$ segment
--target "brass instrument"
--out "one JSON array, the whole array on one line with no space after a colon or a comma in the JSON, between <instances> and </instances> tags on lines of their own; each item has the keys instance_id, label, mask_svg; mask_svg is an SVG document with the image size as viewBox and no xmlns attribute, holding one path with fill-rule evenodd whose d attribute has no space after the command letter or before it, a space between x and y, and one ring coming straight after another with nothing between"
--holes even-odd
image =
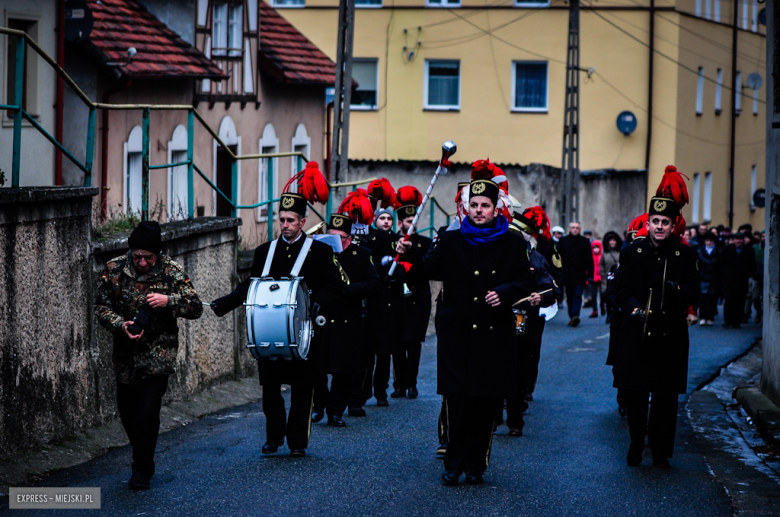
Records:
<instances>
[{"instance_id":1,"label":"brass instrument","mask_svg":"<svg viewBox=\"0 0 780 517\"><path fill-rule=\"evenodd\" d=\"M314 235L320 233L325 233L324 228L326 227L326 223L327 222L323 221L305 231L307 235Z\"/></svg>"},{"instance_id":2,"label":"brass instrument","mask_svg":"<svg viewBox=\"0 0 780 517\"><path fill-rule=\"evenodd\" d=\"M351 284L350 283L350 280L347 274L338 260L338 258L334 256L334 261L338 268L341 276L342 281L347 285Z\"/></svg>"}]
</instances>

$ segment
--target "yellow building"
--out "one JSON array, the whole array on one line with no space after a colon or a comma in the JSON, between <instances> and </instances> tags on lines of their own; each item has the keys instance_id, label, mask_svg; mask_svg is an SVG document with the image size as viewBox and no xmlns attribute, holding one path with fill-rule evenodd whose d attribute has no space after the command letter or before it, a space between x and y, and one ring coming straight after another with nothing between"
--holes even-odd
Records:
<instances>
[{"instance_id":1,"label":"yellow building","mask_svg":"<svg viewBox=\"0 0 780 517\"><path fill-rule=\"evenodd\" d=\"M487 156L499 164L541 163L561 167L568 5L562 0L539 3L522 0L357 0L353 74L360 85L351 117L350 159L386 162L436 160L442 140L451 139L459 143L458 162L468 162ZM656 0L651 10L651 0L605 0L581 6L580 169L643 170L649 159L648 198L659 181L665 166L672 163L690 177L691 203L684 214L689 223L729 224L729 177L731 144L732 2L724 0ZM765 28L759 21L763 5L753 0L738 0L737 106L735 152L734 226L750 221L758 230L764 226L764 211L750 208L753 190L763 187L765 138L765 90L747 87L750 73L765 74ZM273 6L333 59L336 55L338 0L280 0ZM639 126L627 137L616 128L616 118L625 110L635 113ZM651 17L654 21L652 88L652 118L649 115Z\"/></svg>"}]
</instances>

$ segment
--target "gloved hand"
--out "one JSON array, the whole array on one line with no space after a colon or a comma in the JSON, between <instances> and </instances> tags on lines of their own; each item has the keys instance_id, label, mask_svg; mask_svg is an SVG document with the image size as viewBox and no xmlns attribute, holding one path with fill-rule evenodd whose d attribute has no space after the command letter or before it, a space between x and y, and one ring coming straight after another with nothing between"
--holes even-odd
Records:
<instances>
[{"instance_id":1,"label":"gloved hand","mask_svg":"<svg viewBox=\"0 0 780 517\"><path fill-rule=\"evenodd\" d=\"M680 289L679 283L672 281L667 281L666 283L667 287L671 289L678 290Z\"/></svg>"},{"instance_id":2,"label":"gloved hand","mask_svg":"<svg viewBox=\"0 0 780 517\"><path fill-rule=\"evenodd\" d=\"M222 299L218 299L213 301L209 304L210 307L217 317L221 317L227 314L228 310L225 310L225 308L221 307L220 300Z\"/></svg>"},{"instance_id":3,"label":"gloved hand","mask_svg":"<svg viewBox=\"0 0 780 517\"><path fill-rule=\"evenodd\" d=\"M643 322L644 320L644 311L641 309L635 309L629 316L630 319L635 322Z\"/></svg>"}]
</instances>

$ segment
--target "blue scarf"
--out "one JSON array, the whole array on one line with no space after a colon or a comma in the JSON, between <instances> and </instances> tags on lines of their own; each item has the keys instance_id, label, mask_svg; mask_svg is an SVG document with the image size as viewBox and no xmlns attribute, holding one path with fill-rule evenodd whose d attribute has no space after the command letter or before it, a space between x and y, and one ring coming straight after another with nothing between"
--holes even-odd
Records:
<instances>
[{"instance_id":1,"label":"blue scarf","mask_svg":"<svg viewBox=\"0 0 780 517\"><path fill-rule=\"evenodd\" d=\"M501 215L497 215L495 226L481 228L473 225L468 217L463 219L460 230L469 245L478 246L486 246L494 244L503 239L508 230L508 222L506 218Z\"/></svg>"}]
</instances>

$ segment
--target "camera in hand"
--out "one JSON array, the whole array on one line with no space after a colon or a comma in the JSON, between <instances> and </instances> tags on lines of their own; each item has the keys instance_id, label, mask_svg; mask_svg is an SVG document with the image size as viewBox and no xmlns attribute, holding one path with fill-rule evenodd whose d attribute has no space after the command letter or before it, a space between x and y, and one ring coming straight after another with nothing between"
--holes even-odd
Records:
<instances>
[{"instance_id":1,"label":"camera in hand","mask_svg":"<svg viewBox=\"0 0 780 517\"><path fill-rule=\"evenodd\" d=\"M149 324L152 318L153 310L148 304L144 304L141 308L136 316L133 320L133 324L128 327L128 332L133 335L139 335Z\"/></svg>"}]
</instances>

